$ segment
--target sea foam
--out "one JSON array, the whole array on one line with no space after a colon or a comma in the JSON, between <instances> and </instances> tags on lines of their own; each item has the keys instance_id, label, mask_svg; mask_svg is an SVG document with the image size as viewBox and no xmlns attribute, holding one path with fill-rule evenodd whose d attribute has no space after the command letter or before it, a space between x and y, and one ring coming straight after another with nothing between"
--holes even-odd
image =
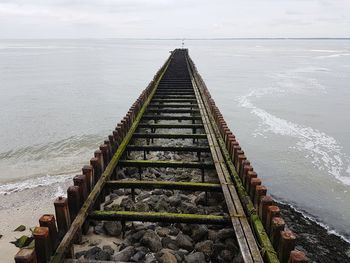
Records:
<instances>
[{"instance_id":1,"label":"sea foam","mask_svg":"<svg viewBox=\"0 0 350 263\"><path fill-rule=\"evenodd\" d=\"M263 96L280 96L289 93L304 93L308 89L316 89L320 92L326 92L325 88L314 78L306 78L304 74L301 76L297 73L305 73L314 71L322 71L327 72L327 69L307 67L294 70L285 73L277 74L283 81L279 82L277 86L253 90L247 94L238 98L239 105L248 109L260 119L261 123L254 135L266 134L268 132L284 136L288 136L296 139L296 144L289 148L303 152L306 158L311 159L311 163L320 170L324 170L337 179L346 185L350 185L350 158L344 153L341 145L334 138L319 130L292 122L276 116L258 107L252 103L252 99L257 99Z\"/></svg>"}]
</instances>

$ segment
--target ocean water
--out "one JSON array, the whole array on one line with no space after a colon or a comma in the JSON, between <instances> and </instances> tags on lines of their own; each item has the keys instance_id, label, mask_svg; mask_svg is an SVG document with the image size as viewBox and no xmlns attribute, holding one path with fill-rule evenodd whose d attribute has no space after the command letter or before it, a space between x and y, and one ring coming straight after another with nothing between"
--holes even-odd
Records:
<instances>
[{"instance_id":1,"label":"ocean water","mask_svg":"<svg viewBox=\"0 0 350 263\"><path fill-rule=\"evenodd\" d=\"M350 239L350 119L349 114L350 88L350 40L186 40L185 44L231 129L235 134L252 164L271 194L278 200L286 202L345 238ZM0 195L13 193L21 190L68 180L92 157L93 152L111 131L168 56L169 51L181 45L180 40L84 40L0 40Z\"/></svg>"}]
</instances>

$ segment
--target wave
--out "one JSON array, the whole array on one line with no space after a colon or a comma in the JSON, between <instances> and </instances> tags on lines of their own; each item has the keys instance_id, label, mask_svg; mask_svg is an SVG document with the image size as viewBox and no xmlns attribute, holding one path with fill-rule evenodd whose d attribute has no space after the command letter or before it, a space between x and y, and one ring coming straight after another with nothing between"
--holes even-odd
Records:
<instances>
[{"instance_id":1,"label":"wave","mask_svg":"<svg viewBox=\"0 0 350 263\"><path fill-rule=\"evenodd\" d=\"M72 136L58 141L24 147L0 153L0 165L2 168L0 171L0 194L8 194L26 189L43 185L47 185L58 182L61 182L67 178L73 173L79 172L82 166L87 163L93 152L104 138L97 135L83 135L81 136Z\"/></svg>"},{"instance_id":2,"label":"wave","mask_svg":"<svg viewBox=\"0 0 350 263\"><path fill-rule=\"evenodd\" d=\"M34 178L27 179L23 181L4 184L5 185L0 185L0 195L5 195L17 192L42 186L46 186L51 185L55 183L61 183L65 182L73 177L74 171L73 173L66 175L68 174L62 175L47 175L42 177ZM59 194L62 192L62 188L58 188L60 189Z\"/></svg>"},{"instance_id":3,"label":"wave","mask_svg":"<svg viewBox=\"0 0 350 263\"><path fill-rule=\"evenodd\" d=\"M304 153L305 158L311 159L313 165L320 170L325 170L331 175L344 184L350 185L350 158L346 154L342 152L342 146L332 137L323 132L313 128L291 122L273 115L264 110L254 105L251 101L252 98L260 98L261 96L274 94L276 96L289 92L304 93L308 89L313 89L317 88L320 91L326 92L324 87L313 78L305 79L304 76L298 77L294 74L297 72L305 72L305 70L295 70L287 73L277 75L283 77L283 82L279 82L279 86L275 87L264 88L259 90L254 90L247 94L238 98L239 105L250 110L255 115L260 118L261 122L259 129L255 135L262 135L267 132L271 132L275 134L291 137L297 139L296 145L289 147ZM300 85L303 78L304 85L296 87L296 80Z\"/></svg>"}]
</instances>

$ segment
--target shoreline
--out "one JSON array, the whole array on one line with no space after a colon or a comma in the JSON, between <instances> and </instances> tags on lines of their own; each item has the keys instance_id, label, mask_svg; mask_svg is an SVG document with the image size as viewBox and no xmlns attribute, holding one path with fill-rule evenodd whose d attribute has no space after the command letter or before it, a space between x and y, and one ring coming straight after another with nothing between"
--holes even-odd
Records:
<instances>
[{"instance_id":1,"label":"shoreline","mask_svg":"<svg viewBox=\"0 0 350 263\"><path fill-rule=\"evenodd\" d=\"M23 235L30 234L29 228L38 225L38 220L40 216L46 213L54 213L54 207L53 202L56 197L65 193L68 186L72 184L70 178L65 181L45 186L40 186L24 190L6 195L2 195L3 199L2 205L0 205L0 220L2 223L0 226L0 235L4 235L0 239L0 246L2 249L0 256L0 262L12 262L14 256L19 249L9 242L13 241ZM350 243L345 240L341 235L331 233L326 227L298 211L295 208L288 204L276 201L281 210L281 213L289 229L297 234L296 248L305 252L312 262L345 262L350 261ZM14 229L21 224L25 225L27 229L23 232L13 232ZM11 220L8 219L11 215Z\"/></svg>"}]
</instances>

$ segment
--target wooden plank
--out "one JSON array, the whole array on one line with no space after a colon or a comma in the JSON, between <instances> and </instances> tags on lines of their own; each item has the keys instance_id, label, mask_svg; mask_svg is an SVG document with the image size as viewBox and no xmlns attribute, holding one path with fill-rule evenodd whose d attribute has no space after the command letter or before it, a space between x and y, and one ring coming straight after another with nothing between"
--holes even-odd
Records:
<instances>
[{"instance_id":1,"label":"wooden plank","mask_svg":"<svg viewBox=\"0 0 350 263\"><path fill-rule=\"evenodd\" d=\"M175 161L171 161L151 160L119 160L118 166L123 167L162 167L167 168L165 167L174 168L188 168L207 169L214 169L215 167L216 166L212 163L206 162L197 162Z\"/></svg>"},{"instance_id":2,"label":"wooden plank","mask_svg":"<svg viewBox=\"0 0 350 263\"><path fill-rule=\"evenodd\" d=\"M108 211L103 210L99 211L93 211L88 217L93 220L114 221L134 221L153 222L178 223L199 224L203 224L220 225L227 226L231 225L230 218L227 216L205 215L197 214L183 214L177 213L155 212L146 212L124 211Z\"/></svg>"},{"instance_id":3,"label":"wooden plank","mask_svg":"<svg viewBox=\"0 0 350 263\"><path fill-rule=\"evenodd\" d=\"M223 191L229 212L232 219L232 223L236 233L237 238L243 258L245 262L263 262L257 245L243 209L239 198L224 162L216 137L209 118L198 88L195 81L193 79L193 86L196 94L199 107L202 117L202 121L205 127L206 132L208 136L208 142L211 147L213 160L215 164L219 179L222 185L227 184L223 187Z\"/></svg>"},{"instance_id":4,"label":"wooden plank","mask_svg":"<svg viewBox=\"0 0 350 263\"><path fill-rule=\"evenodd\" d=\"M182 152L210 152L210 150L209 146L167 146L147 145L128 145L126 149L129 151L163 151Z\"/></svg>"},{"instance_id":5,"label":"wooden plank","mask_svg":"<svg viewBox=\"0 0 350 263\"><path fill-rule=\"evenodd\" d=\"M181 182L159 181L149 181L141 180L143 181L138 180L134 181L126 180L117 180L113 181L108 181L105 186L113 189L124 188L147 189L159 189L176 190L199 191L222 192L221 184L206 183L192 182Z\"/></svg>"},{"instance_id":6,"label":"wooden plank","mask_svg":"<svg viewBox=\"0 0 350 263\"><path fill-rule=\"evenodd\" d=\"M207 138L206 134L187 134L173 133L175 134L167 133L134 133L133 138L151 138L170 139L205 139Z\"/></svg>"}]
</instances>

